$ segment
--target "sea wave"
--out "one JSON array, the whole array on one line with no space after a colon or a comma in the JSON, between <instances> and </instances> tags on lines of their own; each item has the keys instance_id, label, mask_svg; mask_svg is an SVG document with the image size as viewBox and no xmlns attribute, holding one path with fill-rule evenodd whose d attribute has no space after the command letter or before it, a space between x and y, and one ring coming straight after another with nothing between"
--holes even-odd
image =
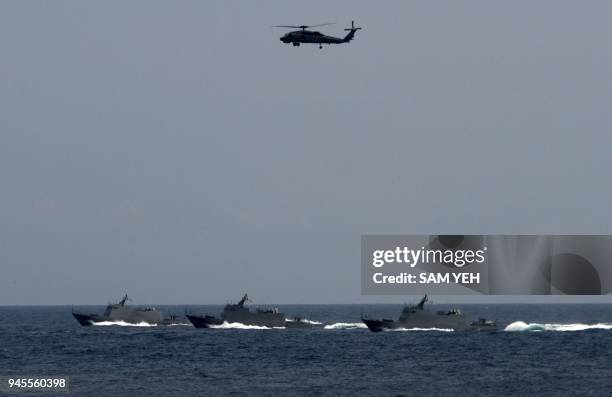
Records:
<instances>
[{"instance_id":1,"label":"sea wave","mask_svg":"<svg viewBox=\"0 0 612 397\"><path fill-rule=\"evenodd\" d=\"M280 329L285 329L285 327L271 327L251 325L247 325L240 323L233 323L223 322L222 324L218 325L210 325L210 328L219 329L234 329L255 330L259 330Z\"/></svg>"},{"instance_id":2,"label":"sea wave","mask_svg":"<svg viewBox=\"0 0 612 397\"><path fill-rule=\"evenodd\" d=\"M146 322L134 323L130 323L123 321L103 321L99 322L93 322L92 325L97 326L110 326L115 325L120 326L141 327L153 327L158 325L156 324L151 324Z\"/></svg>"},{"instance_id":3,"label":"sea wave","mask_svg":"<svg viewBox=\"0 0 612 397\"><path fill-rule=\"evenodd\" d=\"M367 328L367 326L363 323L333 323L335 324L330 324L325 326L324 329L332 330L339 329L356 329Z\"/></svg>"},{"instance_id":4,"label":"sea wave","mask_svg":"<svg viewBox=\"0 0 612 397\"><path fill-rule=\"evenodd\" d=\"M515 332L520 331L557 331L564 332L581 331L593 329L612 330L612 324L601 323L595 324L574 323L568 324L529 323L529 324L522 321L517 321L508 325L505 329L505 331Z\"/></svg>"}]
</instances>

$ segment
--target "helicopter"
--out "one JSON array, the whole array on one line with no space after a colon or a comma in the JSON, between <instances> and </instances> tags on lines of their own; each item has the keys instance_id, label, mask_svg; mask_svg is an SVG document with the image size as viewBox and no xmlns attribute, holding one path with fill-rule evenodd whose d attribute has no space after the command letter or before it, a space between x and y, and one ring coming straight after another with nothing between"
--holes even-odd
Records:
<instances>
[{"instance_id":1,"label":"helicopter","mask_svg":"<svg viewBox=\"0 0 612 397\"><path fill-rule=\"evenodd\" d=\"M341 44L350 42L354 37L356 31L361 29L361 27L354 27L354 21L351 22L351 27L343 30L350 32L343 38L328 36L316 31L306 30L309 28L330 25L334 23L327 23L315 25L302 25L298 26L288 25L277 25L273 27L302 29L287 33L280 38L282 42L287 44L291 43L294 47L298 47L302 43L308 43L319 44L319 48L322 49L324 44Z\"/></svg>"}]
</instances>

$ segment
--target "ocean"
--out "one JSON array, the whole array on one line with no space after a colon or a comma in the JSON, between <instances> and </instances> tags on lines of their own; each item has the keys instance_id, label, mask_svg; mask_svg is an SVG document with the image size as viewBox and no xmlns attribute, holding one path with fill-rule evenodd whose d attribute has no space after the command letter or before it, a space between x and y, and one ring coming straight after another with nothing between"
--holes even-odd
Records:
<instances>
[{"instance_id":1,"label":"ocean","mask_svg":"<svg viewBox=\"0 0 612 397\"><path fill-rule=\"evenodd\" d=\"M180 325L167 327L106 325L83 327L72 317L70 306L0 306L0 376L69 376L71 391L66 395L89 396L344 396L437 396L441 395L512 396L599 396L612 394L612 304L500 304L496 305L455 305L471 318L484 317L497 320L501 328L496 332L448 332L440 330L420 330L372 333L360 323L360 316L397 318L402 305L277 305L289 317L301 315L325 324L327 328L306 330L232 328L209 330ZM222 306L190 306L188 311L218 314ZM167 314L183 314L184 306L159 306ZM446 309L450 305L434 305L433 310ZM85 310L102 313L104 306Z\"/></svg>"}]
</instances>

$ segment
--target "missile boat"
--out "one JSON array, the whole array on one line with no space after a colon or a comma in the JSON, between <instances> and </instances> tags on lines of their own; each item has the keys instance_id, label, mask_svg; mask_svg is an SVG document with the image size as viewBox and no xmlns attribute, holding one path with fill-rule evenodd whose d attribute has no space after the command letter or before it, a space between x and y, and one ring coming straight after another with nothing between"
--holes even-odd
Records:
<instances>
[{"instance_id":1,"label":"missile boat","mask_svg":"<svg viewBox=\"0 0 612 397\"><path fill-rule=\"evenodd\" d=\"M152 325L173 325L180 324L181 320L176 316L172 316L168 318L163 318L161 311L153 307L131 307L126 304L128 300L127 294L117 303L112 303L108 305L102 315L96 314L90 314L78 313L73 310L72 314L79 323L83 326L89 326L104 322L124 322L130 324L137 324L146 323Z\"/></svg>"},{"instance_id":2,"label":"missile boat","mask_svg":"<svg viewBox=\"0 0 612 397\"><path fill-rule=\"evenodd\" d=\"M365 317L361 319L372 332L378 332L390 330L407 329L451 329L456 331L469 330L496 330L497 326L496 322L482 318L471 322L467 320L465 315L459 309L455 309L434 311L424 305L429 300L426 294L417 305L406 305L397 320L389 319L372 319Z\"/></svg>"},{"instance_id":3,"label":"missile boat","mask_svg":"<svg viewBox=\"0 0 612 397\"><path fill-rule=\"evenodd\" d=\"M186 314L187 319L197 328L218 328L225 323L237 323L249 326L259 326L271 328L288 328L292 329L313 328L321 324L310 321L300 317L295 317L292 319L286 319L285 314L279 311L278 308L257 308L253 311L244 305L249 301L248 295L246 293L238 303L229 303L225 305L223 310L219 317L208 315Z\"/></svg>"}]
</instances>

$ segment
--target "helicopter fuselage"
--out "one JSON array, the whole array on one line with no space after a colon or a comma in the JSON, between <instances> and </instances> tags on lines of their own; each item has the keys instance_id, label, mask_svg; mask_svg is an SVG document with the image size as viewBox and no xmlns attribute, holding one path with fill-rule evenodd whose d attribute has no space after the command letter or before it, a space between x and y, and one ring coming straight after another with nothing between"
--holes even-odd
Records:
<instances>
[{"instance_id":1,"label":"helicopter fuselage","mask_svg":"<svg viewBox=\"0 0 612 397\"><path fill-rule=\"evenodd\" d=\"M318 44L321 49L323 44L341 44L350 42L354 37L356 31L362 28L354 26L354 21L351 22L351 28L343 29L349 33L343 38L328 36L316 31L306 30L310 27L329 25L329 23L316 25L302 25L298 26L292 25L277 25L274 27L291 28L299 28L302 30L297 30L287 33L280 38L281 42L288 44L290 43L294 46L298 46L302 43L307 43Z\"/></svg>"},{"instance_id":2,"label":"helicopter fuselage","mask_svg":"<svg viewBox=\"0 0 612 397\"><path fill-rule=\"evenodd\" d=\"M290 32L281 37L280 40L285 43L292 43L295 45L301 43L326 44L337 44L344 43L348 41L344 38L340 38L331 36L328 36L316 31L300 30Z\"/></svg>"}]
</instances>

